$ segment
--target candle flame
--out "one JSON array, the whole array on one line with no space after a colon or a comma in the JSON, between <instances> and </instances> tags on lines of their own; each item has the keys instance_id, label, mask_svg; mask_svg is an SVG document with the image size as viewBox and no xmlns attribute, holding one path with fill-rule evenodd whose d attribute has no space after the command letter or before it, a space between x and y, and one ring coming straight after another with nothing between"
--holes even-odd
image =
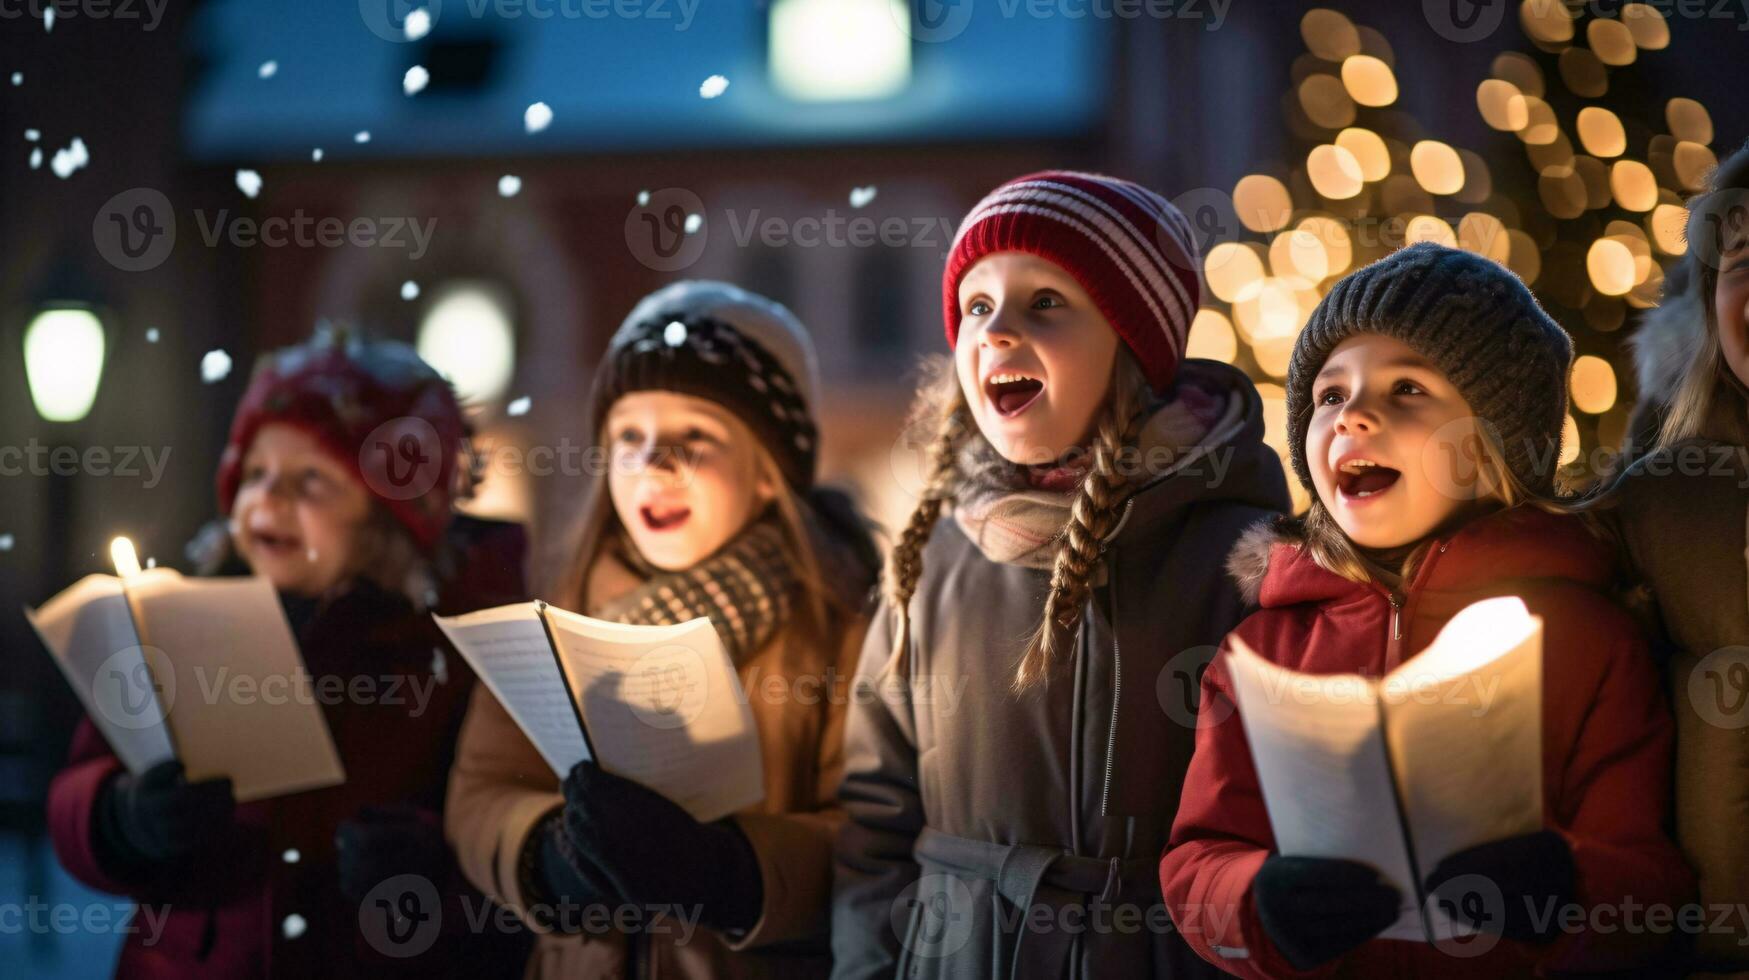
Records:
<instances>
[{"instance_id":1,"label":"candle flame","mask_svg":"<svg viewBox=\"0 0 1749 980\"><path fill-rule=\"evenodd\" d=\"M129 578L141 574L141 568L134 545L127 537L123 536L113 539L110 549L112 560L119 575L124 578Z\"/></svg>"}]
</instances>

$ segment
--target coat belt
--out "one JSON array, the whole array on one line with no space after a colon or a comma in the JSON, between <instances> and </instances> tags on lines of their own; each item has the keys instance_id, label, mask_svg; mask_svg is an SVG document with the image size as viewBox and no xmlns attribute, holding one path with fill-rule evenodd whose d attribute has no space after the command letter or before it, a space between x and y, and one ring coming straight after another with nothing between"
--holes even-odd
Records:
<instances>
[{"instance_id":1,"label":"coat belt","mask_svg":"<svg viewBox=\"0 0 1749 980\"><path fill-rule=\"evenodd\" d=\"M1074 934L1060 927L1036 934L1026 927L1026 917L1037 903L1060 909L1069 905L1110 904L1122 896L1145 906L1161 901L1157 859L1098 858L1072 854L1059 847L1020 843L1007 845L951 835L925 826L914 844L913 855L920 864L961 876L991 881L1000 895L1024 914L1008 976L1017 980L1064 977ZM1035 941L1022 952L1023 941L1030 933Z\"/></svg>"}]
</instances>

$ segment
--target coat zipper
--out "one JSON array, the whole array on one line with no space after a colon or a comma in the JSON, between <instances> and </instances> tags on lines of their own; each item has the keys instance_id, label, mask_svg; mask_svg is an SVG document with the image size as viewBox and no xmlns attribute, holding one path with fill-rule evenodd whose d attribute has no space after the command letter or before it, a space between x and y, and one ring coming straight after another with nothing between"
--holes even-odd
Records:
<instances>
[{"instance_id":1,"label":"coat zipper","mask_svg":"<svg viewBox=\"0 0 1749 980\"><path fill-rule=\"evenodd\" d=\"M1101 817L1107 816L1110 786L1112 781L1115 753L1115 741L1117 730L1121 697L1121 650L1118 636L1116 562L1108 555L1106 560L1110 609L1110 627L1112 635L1113 670L1113 691L1108 733L1101 801Z\"/></svg>"}]
</instances>

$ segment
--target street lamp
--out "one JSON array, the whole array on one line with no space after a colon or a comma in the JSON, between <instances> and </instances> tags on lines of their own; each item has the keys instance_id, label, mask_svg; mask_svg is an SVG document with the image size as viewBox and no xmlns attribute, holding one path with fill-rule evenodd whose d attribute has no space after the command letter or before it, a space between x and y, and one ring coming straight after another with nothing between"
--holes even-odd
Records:
<instances>
[{"instance_id":1,"label":"street lamp","mask_svg":"<svg viewBox=\"0 0 1749 980\"><path fill-rule=\"evenodd\" d=\"M106 345L101 320L89 307L70 304L58 304L42 307L26 328L23 340L24 358L29 389L36 409L44 420L52 422L77 422L88 414L94 402L101 377Z\"/></svg>"}]
</instances>

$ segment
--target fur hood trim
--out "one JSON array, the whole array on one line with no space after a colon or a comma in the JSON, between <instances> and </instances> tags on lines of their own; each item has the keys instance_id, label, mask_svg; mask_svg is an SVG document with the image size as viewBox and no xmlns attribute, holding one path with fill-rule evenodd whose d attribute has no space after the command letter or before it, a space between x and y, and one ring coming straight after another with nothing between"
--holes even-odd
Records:
<instances>
[{"instance_id":1,"label":"fur hood trim","mask_svg":"<svg viewBox=\"0 0 1749 980\"><path fill-rule=\"evenodd\" d=\"M1707 328L1704 304L1698 294L1699 283L1692 267L1693 259L1688 256L1672 268L1666 279L1664 295L1659 305L1643 315L1638 329L1629 340L1635 363L1640 399L1667 404L1682 384L1684 372L1694 360L1706 339Z\"/></svg>"},{"instance_id":2,"label":"fur hood trim","mask_svg":"<svg viewBox=\"0 0 1749 980\"><path fill-rule=\"evenodd\" d=\"M1304 526L1300 519L1286 516L1277 516L1256 522L1245 530L1230 551L1226 561L1226 570L1239 589L1245 604L1250 607L1258 606L1262 585L1268 569L1271 552L1277 544L1299 547L1305 539Z\"/></svg>"}]
</instances>

